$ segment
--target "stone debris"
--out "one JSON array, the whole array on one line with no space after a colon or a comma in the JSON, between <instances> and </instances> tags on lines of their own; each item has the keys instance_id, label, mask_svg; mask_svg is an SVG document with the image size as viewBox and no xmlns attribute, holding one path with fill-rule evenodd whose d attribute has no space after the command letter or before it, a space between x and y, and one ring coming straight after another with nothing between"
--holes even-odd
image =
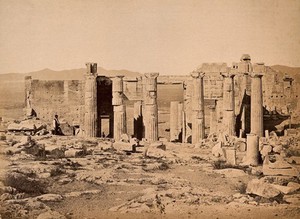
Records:
<instances>
[{"instance_id":1,"label":"stone debris","mask_svg":"<svg viewBox=\"0 0 300 219\"><path fill-rule=\"evenodd\" d=\"M264 182L263 180L255 179L254 179L248 183L247 188L246 190L247 194L252 194L267 198L273 198L279 195L280 195L280 190L279 190L272 185L272 184Z\"/></svg>"}]
</instances>

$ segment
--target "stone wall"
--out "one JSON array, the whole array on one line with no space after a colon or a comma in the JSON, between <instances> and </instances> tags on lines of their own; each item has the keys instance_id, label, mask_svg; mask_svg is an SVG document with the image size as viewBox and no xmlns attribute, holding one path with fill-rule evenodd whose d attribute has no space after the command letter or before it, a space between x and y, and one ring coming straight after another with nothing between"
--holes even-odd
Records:
<instances>
[{"instance_id":1,"label":"stone wall","mask_svg":"<svg viewBox=\"0 0 300 219\"><path fill-rule=\"evenodd\" d=\"M58 114L61 121L65 121L72 125L78 124L82 124L83 104L83 85L82 81L59 81L53 80L49 81L35 80L31 80L32 106L34 110L35 110L39 118L50 124L52 121L55 114Z\"/></svg>"}]
</instances>

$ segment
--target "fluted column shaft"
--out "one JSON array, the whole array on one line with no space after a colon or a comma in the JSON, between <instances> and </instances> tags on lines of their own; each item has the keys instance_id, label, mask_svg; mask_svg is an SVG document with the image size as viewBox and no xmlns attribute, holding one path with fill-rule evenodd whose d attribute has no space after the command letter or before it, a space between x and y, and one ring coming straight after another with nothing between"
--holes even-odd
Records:
<instances>
[{"instance_id":1,"label":"fluted column shaft","mask_svg":"<svg viewBox=\"0 0 300 219\"><path fill-rule=\"evenodd\" d=\"M126 119L126 108L124 104L123 95L123 77L125 76L117 76L113 78L112 79L112 90L113 98L112 102L114 113L114 138L117 142L121 139L121 135L127 132Z\"/></svg>"},{"instance_id":2,"label":"fluted column shaft","mask_svg":"<svg viewBox=\"0 0 300 219\"><path fill-rule=\"evenodd\" d=\"M259 137L263 137L263 103L262 84L262 74L258 74L254 73L256 74L251 74L251 133L254 134L258 135Z\"/></svg>"},{"instance_id":3,"label":"fluted column shaft","mask_svg":"<svg viewBox=\"0 0 300 219\"><path fill-rule=\"evenodd\" d=\"M192 107L192 112L193 116L192 125L192 143L195 144L200 142L205 136L205 132L204 111L204 90L203 81L204 73L200 72L192 72L191 75L193 79L193 86Z\"/></svg>"},{"instance_id":4,"label":"fluted column shaft","mask_svg":"<svg viewBox=\"0 0 300 219\"><path fill-rule=\"evenodd\" d=\"M236 135L235 130L235 104L234 85L234 78L235 74L229 73L222 73L223 79L223 123L225 130L225 132L229 135Z\"/></svg>"},{"instance_id":5,"label":"fluted column shaft","mask_svg":"<svg viewBox=\"0 0 300 219\"><path fill-rule=\"evenodd\" d=\"M143 90L144 92L143 96L144 98L144 116L143 116L145 128L145 137L148 141L152 142L158 140L158 116L157 95L157 78L159 74L160 73L146 73L144 79L144 81L143 85L145 86Z\"/></svg>"},{"instance_id":6,"label":"fluted column shaft","mask_svg":"<svg viewBox=\"0 0 300 219\"><path fill-rule=\"evenodd\" d=\"M87 137L96 137L97 135L97 80L96 82L97 76L97 64L95 63L87 63L87 72L85 76L85 102L84 100L85 105L84 120L84 135ZM92 66L96 65L96 67Z\"/></svg>"}]
</instances>

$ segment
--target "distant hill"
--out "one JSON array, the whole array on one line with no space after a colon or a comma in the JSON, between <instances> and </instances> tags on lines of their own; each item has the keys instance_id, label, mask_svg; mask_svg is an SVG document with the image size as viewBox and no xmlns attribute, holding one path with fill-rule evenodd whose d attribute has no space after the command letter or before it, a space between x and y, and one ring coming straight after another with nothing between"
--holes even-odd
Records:
<instances>
[{"instance_id":1,"label":"distant hill","mask_svg":"<svg viewBox=\"0 0 300 219\"><path fill-rule=\"evenodd\" d=\"M281 65L275 65L273 66L269 66L273 69L282 73L286 73L293 78L298 82L300 82L300 67L292 67Z\"/></svg>"},{"instance_id":2,"label":"distant hill","mask_svg":"<svg viewBox=\"0 0 300 219\"><path fill-rule=\"evenodd\" d=\"M32 76L33 79L46 80L82 80L86 69L84 68L68 70L56 71L47 68L42 70L28 73L14 73L0 74L0 81L18 81L23 80L25 76ZM137 77L142 75L138 72L134 72L126 70L107 70L103 68L99 67L98 70L98 74L100 75L104 75L109 77L119 75L123 75L126 77Z\"/></svg>"}]
</instances>

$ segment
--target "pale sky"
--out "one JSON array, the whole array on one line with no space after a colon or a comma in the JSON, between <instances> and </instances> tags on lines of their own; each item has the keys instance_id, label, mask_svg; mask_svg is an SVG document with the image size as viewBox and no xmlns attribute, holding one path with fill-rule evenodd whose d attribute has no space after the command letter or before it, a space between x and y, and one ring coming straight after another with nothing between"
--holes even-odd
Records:
<instances>
[{"instance_id":1,"label":"pale sky","mask_svg":"<svg viewBox=\"0 0 300 219\"><path fill-rule=\"evenodd\" d=\"M159 72L163 74L187 74L204 62L225 62L229 65L238 60L244 52L250 54L253 62L263 62L267 65L281 64L291 66L300 66L300 0L220 0L216 1L208 0L74 0L0 0L0 73L21 72L29 72L49 68L55 70L61 70L85 67L85 62L97 62L99 66L108 69L124 69L141 72Z\"/></svg>"}]
</instances>

